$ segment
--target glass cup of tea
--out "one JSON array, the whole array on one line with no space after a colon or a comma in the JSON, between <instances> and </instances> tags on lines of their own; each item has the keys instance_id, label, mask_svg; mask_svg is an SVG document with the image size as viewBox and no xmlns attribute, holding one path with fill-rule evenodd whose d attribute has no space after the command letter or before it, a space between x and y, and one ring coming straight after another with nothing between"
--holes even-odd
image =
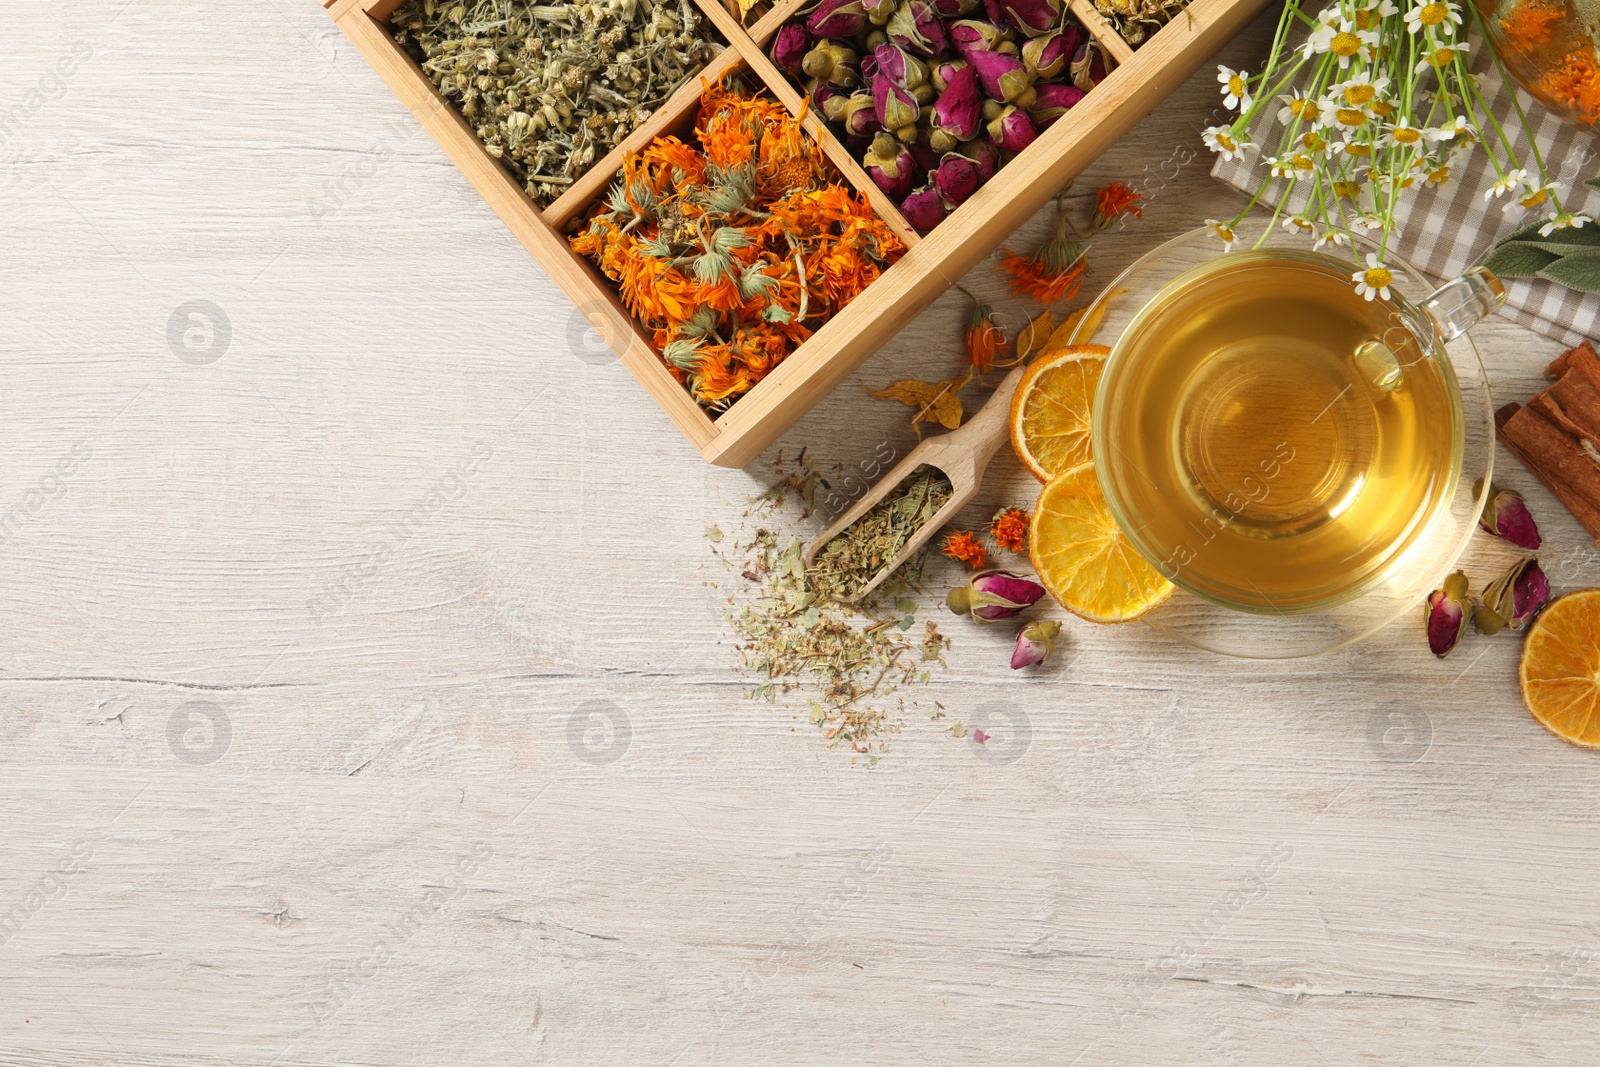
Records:
<instances>
[{"instance_id":1,"label":"glass cup of tea","mask_svg":"<svg viewBox=\"0 0 1600 1067\"><path fill-rule=\"evenodd\" d=\"M1420 606L1462 555L1482 508L1493 460L1494 424L1487 379L1466 330L1504 302L1504 289L1492 274L1478 269L1437 289L1390 253L1388 294L1369 300L1354 286L1352 260L1312 252L1303 237L1277 233L1266 219L1251 219L1236 229L1237 249L1226 254L1210 226L1177 237L1135 262L1097 299L1107 313L1097 337L1115 338L1095 395L1092 442L1096 471L1109 507L1127 541L1177 587L1172 597L1144 618L1159 630L1200 648L1254 658L1284 658L1328 652L1364 637Z\"/></svg>"}]
</instances>

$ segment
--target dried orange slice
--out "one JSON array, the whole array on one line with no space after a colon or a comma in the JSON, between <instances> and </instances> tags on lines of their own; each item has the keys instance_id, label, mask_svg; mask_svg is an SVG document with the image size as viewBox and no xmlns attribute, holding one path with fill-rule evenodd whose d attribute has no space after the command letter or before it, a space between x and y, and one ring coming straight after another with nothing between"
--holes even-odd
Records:
<instances>
[{"instance_id":1,"label":"dried orange slice","mask_svg":"<svg viewBox=\"0 0 1600 1067\"><path fill-rule=\"evenodd\" d=\"M1136 551L1117 526L1104 499L1092 462L1081 464L1052 479L1040 493L1032 519L1029 555L1042 584L1064 608L1083 618L1104 624L1134 620L1166 600L1172 594L1174 586Z\"/></svg>"},{"instance_id":2,"label":"dried orange slice","mask_svg":"<svg viewBox=\"0 0 1600 1067\"><path fill-rule=\"evenodd\" d=\"M1522 652L1519 674L1522 697L1533 717L1554 734L1571 743L1588 748L1600 748L1600 589L1589 589L1564 595L1551 603L1528 632Z\"/></svg>"},{"instance_id":3,"label":"dried orange slice","mask_svg":"<svg viewBox=\"0 0 1600 1067\"><path fill-rule=\"evenodd\" d=\"M1055 349L1037 356L1024 373L1011 402L1010 425L1012 443L1020 461L1043 483L1055 475L1091 460L1090 435L1092 401L1109 349L1102 345L1078 345Z\"/></svg>"}]
</instances>

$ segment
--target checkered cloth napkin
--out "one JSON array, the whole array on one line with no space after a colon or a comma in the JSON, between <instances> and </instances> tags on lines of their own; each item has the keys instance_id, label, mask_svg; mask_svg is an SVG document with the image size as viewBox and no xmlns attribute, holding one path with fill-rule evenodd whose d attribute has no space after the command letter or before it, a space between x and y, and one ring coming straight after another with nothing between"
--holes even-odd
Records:
<instances>
[{"instance_id":1,"label":"checkered cloth napkin","mask_svg":"<svg viewBox=\"0 0 1600 1067\"><path fill-rule=\"evenodd\" d=\"M1411 265L1443 282L1484 260L1497 240L1549 211L1526 212L1507 195L1487 201L1484 194L1493 183L1493 172L1482 146L1457 157L1450 181L1443 186L1414 186L1396 208L1397 229L1389 246ZM1517 95L1552 179L1558 182L1565 207L1600 219L1600 194L1583 187L1583 179L1600 173L1597 137L1567 125L1537 101L1502 80L1483 41L1474 35L1472 68L1481 74L1480 92L1512 143L1518 159L1533 171L1526 134L1512 107L1512 93ZM1506 280L1507 300L1500 314L1569 346L1600 335L1600 295L1582 294L1541 280ZM1266 172L1260 150L1243 157L1215 163L1211 175L1239 189L1254 192ZM1270 151L1276 148L1283 129L1272 106L1257 123L1250 140ZM1303 209L1310 193L1300 182L1286 204L1285 214ZM1282 178L1273 182L1262 202L1277 204L1287 183Z\"/></svg>"}]
</instances>

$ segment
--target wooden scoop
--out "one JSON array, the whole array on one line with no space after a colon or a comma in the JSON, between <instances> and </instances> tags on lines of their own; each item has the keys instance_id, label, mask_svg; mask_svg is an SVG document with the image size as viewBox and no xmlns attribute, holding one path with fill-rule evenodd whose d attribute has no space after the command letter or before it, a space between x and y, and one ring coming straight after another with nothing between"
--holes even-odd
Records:
<instances>
[{"instance_id":1,"label":"wooden scoop","mask_svg":"<svg viewBox=\"0 0 1600 1067\"><path fill-rule=\"evenodd\" d=\"M1026 365L1012 369L977 414L955 430L920 443L872 487L868 492L807 548L803 561L809 568L821 547L864 515L920 467L929 466L942 472L952 484L952 496L878 573L858 594L846 600L852 603L870 594L977 494L985 470L1001 443L1007 440L1011 402Z\"/></svg>"}]
</instances>

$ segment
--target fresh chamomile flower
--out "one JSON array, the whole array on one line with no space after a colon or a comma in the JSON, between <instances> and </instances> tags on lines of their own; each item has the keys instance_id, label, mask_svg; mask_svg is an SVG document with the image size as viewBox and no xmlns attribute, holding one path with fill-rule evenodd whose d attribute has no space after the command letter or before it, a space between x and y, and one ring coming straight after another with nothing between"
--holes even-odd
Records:
<instances>
[{"instance_id":1,"label":"fresh chamomile flower","mask_svg":"<svg viewBox=\"0 0 1600 1067\"><path fill-rule=\"evenodd\" d=\"M1333 37L1338 33L1337 26L1342 15L1338 4L1323 10L1317 17L1316 27L1309 36L1303 47L1303 57L1310 60L1314 55L1328 51Z\"/></svg>"},{"instance_id":2,"label":"fresh chamomile flower","mask_svg":"<svg viewBox=\"0 0 1600 1067\"><path fill-rule=\"evenodd\" d=\"M1462 22L1460 8L1450 0L1428 0L1428 2L1415 2L1406 12L1405 21L1408 31L1413 34L1420 34L1426 28L1443 35L1451 35Z\"/></svg>"},{"instance_id":3,"label":"fresh chamomile flower","mask_svg":"<svg viewBox=\"0 0 1600 1067\"><path fill-rule=\"evenodd\" d=\"M1369 302L1377 298L1390 299L1390 286L1393 280L1393 274L1380 263L1375 253L1366 253L1366 268L1353 272L1352 277L1357 293Z\"/></svg>"},{"instance_id":4,"label":"fresh chamomile flower","mask_svg":"<svg viewBox=\"0 0 1600 1067\"><path fill-rule=\"evenodd\" d=\"M1295 118L1308 123L1316 123L1320 115L1320 108L1315 100L1303 96L1297 87L1291 96L1282 96L1278 98L1284 105L1277 113L1278 122L1286 126Z\"/></svg>"},{"instance_id":5,"label":"fresh chamomile flower","mask_svg":"<svg viewBox=\"0 0 1600 1067\"><path fill-rule=\"evenodd\" d=\"M1248 110L1253 102L1249 92L1247 75L1226 66L1219 66L1218 81L1222 88L1225 107L1231 110Z\"/></svg>"},{"instance_id":6,"label":"fresh chamomile flower","mask_svg":"<svg viewBox=\"0 0 1600 1067\"><path fill-rule=\"evenodd\" d=\"M1302 233L1311 234L1315 232L1314 226L1310 220L1296 215L1291 215L1283 220L1282 225L1283 229L1292 233Z\"/></svg>"},{"instance_id":7,"label":"fresh chamomile flower","mask_svg":"<svg viewBox=\"0 0 1600 1067\"><path fill-rule=\"evenodd\" d=\"M1384 145L1393 145L1405 148L1410 148L1417 145L1424 140L1424 131L1410 125L1408 118L1402 117L1398 122L1387 125L1380 143Z\"/></svg>"},{"instance_id":8,"label":"fresh chamomile flower","mask_svg":"<svg viewBox=\"0 0 1600 1067\"><path fill-rule=\"evenodd\" d=\"M1369 71L1361 71L1345 81L1331 87L1330 92L1340 98L1347 107L1360 109L1369 107L1382 96L1390 85L1390 78L1380 77L1374 82Z\"/></svg>"},{"instance_id":9,"label":"fresh chamomile flower","mask_svg":"<svg viewBox=\"0 0 1600 1067\"><path fill-rule=\"evenodd\" d=\"M1208 218L1204 222L1211 226L1218 237L1224 242L1224 252L1230 252L1236 239L1236 235L1230 225L1215 219Z\"/></svg>"},{"instance_id":10,"label":"fresh chamomile flower","mask_svg":"<svg viewBox=\"0 0 1600 1067\"><path fill-rule=\"evenodd\" d=\"M1272 156L1261 161L1269 168L1271 177L1276 178L1294 176L1294 167L1291 159Z\"/></svg>"},{"instance_id":11,"label":"fresh chamomile flower","mask_svg":"<svg viewBox=\"0 0 1600 1067\"><path fill-rule=\"evenodd\" d=\"M1558 189L1560 183L1545 183L1541 177L1534 177L1523 181L1521 194L1516 198L1515 203L1525 209L1532 209L1543 205L1549 198L1551 192ZM1509 210L1512 204L1508 203L1505 210Z\"/></svg>"},{"instance_id":12,"label":"fresh chamomile flower","mask_svg":"<svg viewBox=\"0 0 1600 1067\"><path fill-rule=\"evenodd\" d=\"M1466 115L1458 115L1451 123L1438 127L1428 127L1423 129L1423 136L1432 143L1441 143L1461 138L1472 138L1473 132Z\"/></svg>"},{"instance_id":13,"label":"fresh chamomile flower","mask_svg":"<svg viewBox=\"0 0 1600 1067\"><path fill-rule=\"evenodd\" d=\"M1331 228L1318 232L1313 247L1313 251L1318 251L1326 244L1331 244L1338 248L1348 244L1348 238L1344 232Z\"/></svg>"},{"instance_id":14,"label":"fresh chamomile flower","mask_svg":"<svg viewBox=\"0 0 1600 1067\"><path fill-rule=\"evenodd\" d=\"M1371 232L1386 230L1385 222L1378 216L1372 213L1367 213L1355 217L1350 222L1350 228L1361 228Z\"/></svg>"},{"instance_id":15,"label":"fresh chamomile flower","mask_svg":"<svg viewBox=\"0 0 1600 1067\"><path fill-rule=\"evenodd\" d=\"M1435 186L1442 186L1450 180L1451 174L1451 164L1447 161L1439 161L1429 169L1426 179L1427 184Z\"/></svg>"},{"instance_id":16,"label":"fresh chamomile flower","mask_svg":"<svg viewBox=\"0 0 1600 1067\"><path fill-rule=\"evenodd\" d=\"M1437 47L1425 53L1415 66L1414 72L1420 74L1431 68L1442 70L1451 66L1457 58L1465 58L1469 51L1469 43L1462 41Z\"/></svg>"},{"instance_id":17,"label":"fresh chamomile flower","mask_svg":"<svg viewBox=\"0 0 1600 1067\"><path fill-rule=\"evenodd\" d=\"M1299 142L1300 146L1304 152L1313 155L1324 153L1328 146L1327 140L1318 132L1313 130L1301 135Z\"/></svg>"},{"instance_id":18,"label":"fresh chamomile flower","mask_svg":"<svg viewBox=\"0 0 1600 1067\"><path fill-rule=\"evenodd\" d=\"M1359 200L1363 186L1361 182L1348 180L1337 180L1332 183L1333 192L1339 197L1353 201Z\"/></svg>"},{"instance_id":19,"label":"fresh chamomile flower","mask_svg":"<svg viewBox=\"0 0 1600 1067\"><path fill-rule=\"evenodd\" d=\"M1220 154L1225 162L1243 156L1248 149L1255 147L1252 143L1237 136L1230 126L1214 126L1206 129L1203 135L1204 143L1215 152Z\"/></svg>"},{"instance_id":20,"label":"fresh chamomile flower","mask_svg":"<svg viewBox=\"0 0 1600 1067\"><path fill-rule=\"evenodd\" d=\"M1336 57L1340 71L1348 69L1352 60L1359 55L1369 60L1375 55L1379 39L1377 31L1359 30L1350 19L1341 19L1335 26L1323 21L1308 39L1306 46L1306 57L1319 53L1329 53Z\"/></svg>"},{"instance_id":21,"label":"fresh chamomile flower","mask_svg":"<svg viewBox=\"0 0 1600 1067\"><path fill-rule=\"evenodd\" d=\"M1547 237L1557 230L1571 228L1578 229L1594 220L1586 215L1562 211L1551 217L1538 231L1541 236Z\"/></svg>"},{"instance_id":22,"label":"fresh chamomile flower","mask_svg":"<svg viewBox=\"0 0 1600 1067\"><path fill-rule=\"evenodd\" d=\"M1488 200L1498 198L1527 179L1527 170L1519 168L1505 173L1498 177L1489 189L1485 191L1484 199Z\"/></svg>"}]
</instances>

